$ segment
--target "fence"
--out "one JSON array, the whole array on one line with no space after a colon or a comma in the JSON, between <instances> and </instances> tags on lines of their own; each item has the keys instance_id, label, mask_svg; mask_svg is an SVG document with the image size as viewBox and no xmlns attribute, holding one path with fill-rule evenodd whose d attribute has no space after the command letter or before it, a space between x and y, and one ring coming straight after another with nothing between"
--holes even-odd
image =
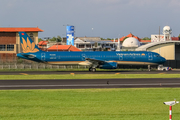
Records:
<instances>
[{"instance_id":1,"label":"fence","mask_svg":"<svg viewBox=\"0 0 180 120\"><path fill-rule=\"evenodd\" d=\"M0 59L0 69L86 69L90 67L88 66L72 65L52 65L43 63L39 63L23 59L15 57L13 58Z\"/></svg>"},{"instance_id":2,"label":"fence","mask_svg":"<svg viewBox=\"0 0 180 120\"><path fill-rule=\"evenodd\" d=\"M4 65L0 65L0 69L86 69L89 67L87 66L83 66L75 65L77 66L73 65L55 65L41 64L8 64Z\"/></svg>"}]
</instances>

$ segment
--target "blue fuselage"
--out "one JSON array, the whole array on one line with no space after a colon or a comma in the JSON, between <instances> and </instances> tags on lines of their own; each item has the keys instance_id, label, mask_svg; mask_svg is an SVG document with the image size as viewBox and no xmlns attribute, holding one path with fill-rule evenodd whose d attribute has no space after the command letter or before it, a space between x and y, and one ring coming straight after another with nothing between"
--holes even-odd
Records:
<instances>
[{"instance_id":1,"label":"blue fuselage","mask_svg":"<svg viewBox=\"0 0 180 120\"><path fill-rule=\"evenodd\" d=\"M49 52L40 51L42 52L30 53L21 53L17 54L17 56L25 59L32 60L38 62L45 62L51 64L64 64L62 65L71 64L79 64L85 61L86 61L87 58L93 59L101 61L106 61L115 62L118 64L128 64L135 65L133 64L140 65L152 65L163 64L166 60L166 59L162 57L157 53L145 51L119 51L113 52L115 51L107 52L100 51L90 52Z\"/></svg>"}]
</instances>

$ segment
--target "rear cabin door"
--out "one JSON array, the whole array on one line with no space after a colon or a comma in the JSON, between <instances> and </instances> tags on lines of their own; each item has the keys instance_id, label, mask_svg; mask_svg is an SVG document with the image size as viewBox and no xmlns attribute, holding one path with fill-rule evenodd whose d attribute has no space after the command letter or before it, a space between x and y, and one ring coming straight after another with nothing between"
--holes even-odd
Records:
<instances>
[{"instance_id":1,"label":"rear cabin door","mask_svg":"<svg viewBox=\"0 0 180 120\"><path fill-rule=\"evenodd\" d=\"M41 60L44 61L45 61L45 53L41 53Z\"/></svg>"},{"instance_id":2,"label":"rear cabin door","mask_svg":"<svg viewBox=\"0 0 180 120\"><path fill-rule=\"evenodd\" d=\"M82 60L85 61L86 57L86 55L84 54L80 55L82 56Z\"/></svg>"},{"instance_id":3,"label":"rear cabin door","mask_svg":"<svg viewBox=\"0 0 180 120\"><path fill-rule=\"evenodd\" d=\"M123 54L120 54L119 56L119 60L123 60Z\"/></svg>"}]
</instances>

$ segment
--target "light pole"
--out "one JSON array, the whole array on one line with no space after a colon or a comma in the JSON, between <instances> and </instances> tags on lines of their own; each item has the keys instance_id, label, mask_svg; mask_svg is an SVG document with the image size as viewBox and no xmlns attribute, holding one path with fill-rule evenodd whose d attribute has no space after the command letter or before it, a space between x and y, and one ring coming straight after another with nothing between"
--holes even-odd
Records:
<instances>
[{"instance_id":1,"label":"light pole","mask_svg":"<svg viewBox=\"0 0 180 120\"><path fill-rule=\"evenodd\" d=\"M95 28L92 28L92 37L93 35L93 29Z\"/></svg>"},{"instance_id":2,"label":"light pole","mask_svg":"<svg viewBox=\"0 0 180 120\"><path fill-rule=\"evenodd\" d=\"M172 106L180 102L175 100L173 101L164 102L165 105L169 105L169 120L172 120Z\"/></svg>"}]
</instances>

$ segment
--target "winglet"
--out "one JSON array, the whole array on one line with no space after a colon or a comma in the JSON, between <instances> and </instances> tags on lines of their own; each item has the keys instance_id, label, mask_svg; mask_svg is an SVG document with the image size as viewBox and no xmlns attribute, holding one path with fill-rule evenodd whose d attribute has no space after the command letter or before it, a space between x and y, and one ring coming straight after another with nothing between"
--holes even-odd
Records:
<instances>
[{"instance_id":1,"label":"winglet","mask_svg":"<svg viewBox=\"0 0 180 120\"><path fill-rule=\"evenodd\" d=\"M23 53L33 53L41 51L35 44L32 39L28 36L26 32L19 32L21 46L23 51Z\"/></svg>"}]
</instances>

